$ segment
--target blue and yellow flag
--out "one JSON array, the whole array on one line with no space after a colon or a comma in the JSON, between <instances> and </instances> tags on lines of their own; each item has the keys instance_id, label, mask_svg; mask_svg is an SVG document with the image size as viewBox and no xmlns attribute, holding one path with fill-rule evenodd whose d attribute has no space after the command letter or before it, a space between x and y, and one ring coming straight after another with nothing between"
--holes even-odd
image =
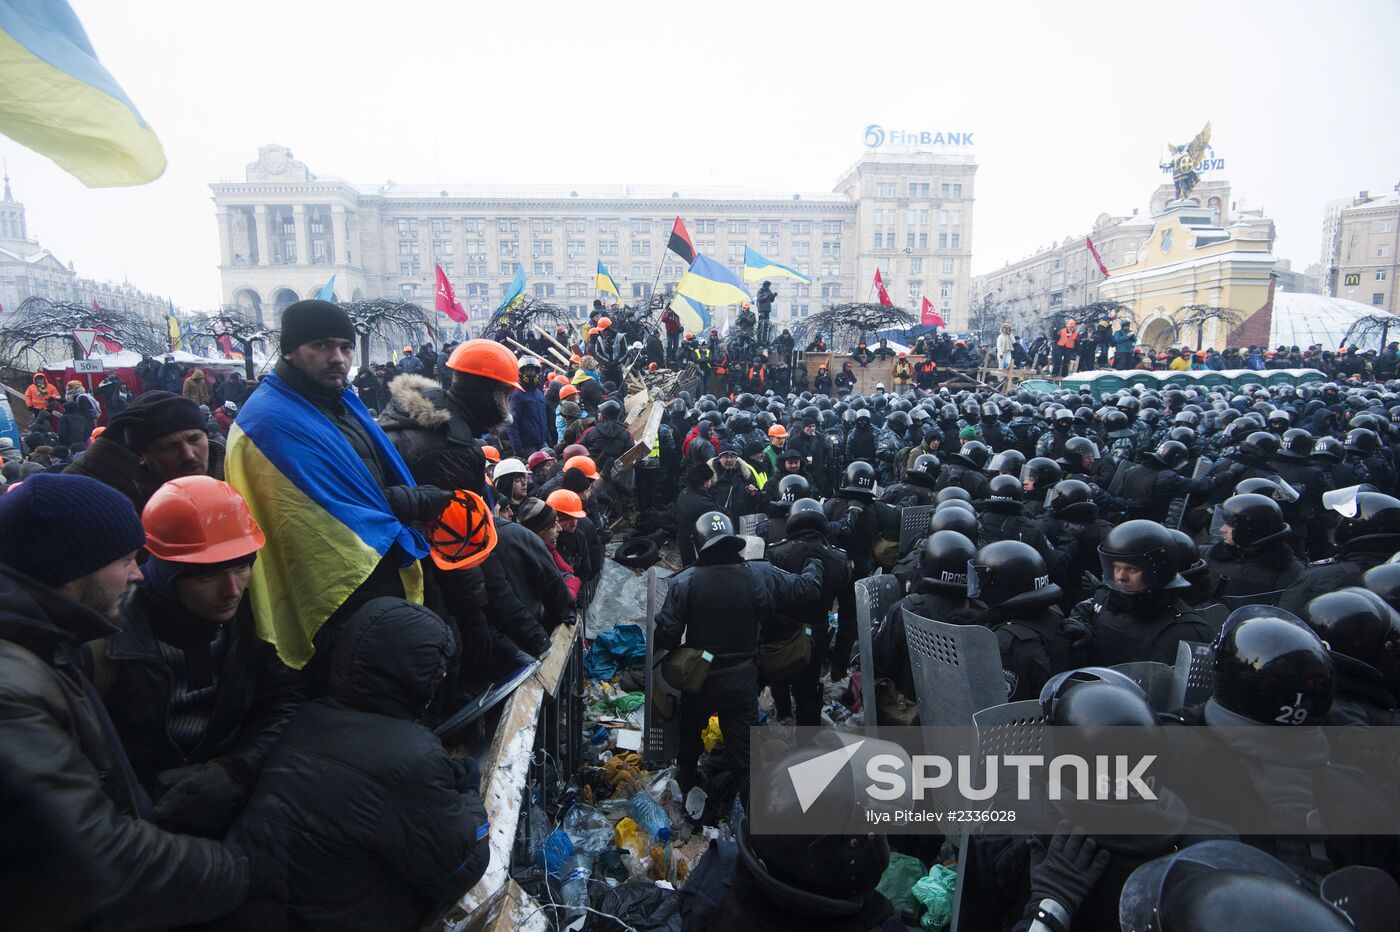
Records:
<instances>
[{"instance_id":1,"label":"blue and yellow flag","mask_svg":"<svg viewBox=\"0 0 1400 932\"><path fill-rule=\"evenodd\" d=\"M703 255L698 255L677 286L676 292L691 298L703 305L716 306L744 303L751 300L751 295L734 273L723 265Z\"/></svg>"},{"instance_id":2,"label":"blue and yellow flag","mask_svg":"<svg viewBox=\"0 0 1400 932\"><path fill-rule=\"evenodd\" d=\"M608 272L601 260L598 260L596 274L596 289L609 292L620 299L620 292L615 282L612 277Z\"/></svg>"},{"instance_id":3,"label":"blue and yellow flag","mask_svg":"<svg viewBox=\"0 0 1400 932\"><path fill-rule=\"evenodd\" d=\"M684 295L677 293L673 298L669 306L677 314L686 330L695 333L708 329L710 319L708 311L702 304Z\"/></svg>"},{"instance_id":4,"label":"blue and yellow flag","mask_svg":"<svg viewBox=\"0 0 1400 932\"><path fill-rule=\"evenodd\" d=\"M268 540L253 567L249 595L259 636L273 644L284 663L300 670L314 654L313 637L328 618L361 586L396 543L403 557L400 572L408 599L423 602L423 576L417 560L429 554L424 537L395 518L379 485L334 424L274 373L267 374L241 410L229 434L225 465L225 477L243 496ZM387 469L386 482L395 485L414 485L406 465L352 390L341 396L346 409L361 424Z\"/></svg>"},{"instance_id":5,"label":"blue and yellow flag","mask_svg":"<svg viewBox=\"0 0 1400 932\"><path fill-rule=\"evenodd\" d=\"M517 264L512 283L506 292L501 304L497 306L495 313L512 309L519 303L523 301L523 293L526 281L522 265Z\"/></svg>"},{"instance_id":6,"label":"blue and yellow flag","mask_svg":"<svg viewBox=\"0 0 1400 932\"><path fill-rule=\"evenodd\" d=\"M776 278L789 278L810 284L813 280L808 276L804 275L791 268L769 260L746 245L743 277L746 282L760 281Z\"/></svg>"},{"instance_id":7,"label":"blue and yellow flag","mask_svg":"<svg viewBox=\"0 0 1400 932\"><path fill-rule=\"evenodd\" d=\"M49 158L91 188L145 184L159 177L167 166L160 140L109 72L102 66L76 15L65 0L0 0L0 132Z\"/></svg>"},{"instance_id":8,"label":"blue and yellow flag","mask_svg":"<svg viewBox=\"0 0 1400 932\"><path fill-rule=\"evenodd\" d=\"M181 329L178 321L174 313L173 302L168 300L168 306L166 322L171 352L181 349Z\"/></svg>"},{"instance_id":9,"label":"blue and yellow flag","mask_svg":"<svg viewBox=\"0 0 1400 932\"><path fill-rule=\"evenodd\" d=\"M329 280L322 286L317 295L318 300L330 302L334 301L334 286L336 275L333 273Z\"/></svg>"}]
</instances>

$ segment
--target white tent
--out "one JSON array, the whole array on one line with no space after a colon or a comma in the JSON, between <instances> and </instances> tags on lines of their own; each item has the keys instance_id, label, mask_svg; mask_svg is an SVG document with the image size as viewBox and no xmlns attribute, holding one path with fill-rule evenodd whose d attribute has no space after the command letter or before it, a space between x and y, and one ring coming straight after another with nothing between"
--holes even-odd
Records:
<instances>
[{"instance_id":1,"label":"white tent","mask_svg":"<svg viewBox=\"0 0 1400 932\"><path fill-rule=\"evenodd\" d=\"M241 360L218 357L206 357L178 350L173 353L175 361L185 365L225 369L243 369L245 363ZM94 354L88 358L94 361L100 361L105 369L133 368L141 362L142 354L131 350L124 350L111 354ZM74 358L45 363L43 368L50 371L76 368ZM154 357L159 361L164 359L165 353Z\"/></svg>"},{"instance_id":2,"label":"white tent","mask_svg":"<svg viewBox=\"0 0 1400 932\"><path fill-rule=\"evenodd\" d=\"M1348 329L1358 320L1384 312L1384 310L1346 299L1322 295L1286 292L1275 292L1267 347L1272 348L1279 346L1305 348L1320 343L1324 349L1333 350L1338 348ZM1397 320L1396 335L1400 338L1400 320Z\"/></svg>"}]
</instances>

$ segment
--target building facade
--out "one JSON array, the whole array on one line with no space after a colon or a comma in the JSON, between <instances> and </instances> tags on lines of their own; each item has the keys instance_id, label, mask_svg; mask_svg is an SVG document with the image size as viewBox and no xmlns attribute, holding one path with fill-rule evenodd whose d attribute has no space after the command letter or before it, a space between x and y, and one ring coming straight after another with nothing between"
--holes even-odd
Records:
<instances>
[{"instance_id":1,"label":"building facade","mask_svg":"<svg viewBox=\"0 0 1400 932\"><path fill-rule=\"evenodd\" d=\"M1336 210L1334 220L1331 201L1324 223L1324 249L1331 252L1324 255L1329 293L1334 297L1341 297L1394 314L1400 313L1395 284L1400 265L1400 184L1395 190L1384 196L1372 196L1365 191Z\"/></svg>"},{"instance_id":2,"label":"building facade","mask_svg":"<svg viewBox=\"0 0 1400 932\"><path fill-rule=\"evenodd\" d=\"M832 303L867 300L877 265L895 302L917 311L920 295L927 295L953 325L967 314L976 162L969 155L869 151L841 175L833 192L757 192L744 189L608 185L361 185L315 175L284 146L267 145L240 179L211 184L219 236L223 301L275 326L282 310L298 299L315 294L334 275L336 300L395 298L432 306L436 265L441 265L476 326L500 303L518 267L524 267L528 293L569 309L574 318L584 318L596 296L594 271L601 260L629 303L675 288L686 266L665 248L675 217L682 217L697 250L741 273L745 245L812 278L812 284L775 280L774 320L788 326ZM722 327L734 309L719 309L713 322Z\"/></svg>"},{"instance_id":3,"label":"building facade","mask_svg":"<svg viewBox=\"0 0 1400 932\"><path fill-rule=\"evenodd\" d=\"M116 284L77 277L72 261L65 264L29 236L25 205L14 198L9 178L6 173L0 200L0 311L14 311L26 299L32 296L54 301L70 301L86 305L96 302L101 307L128 309L153 320L164 317L169 306L167 297L141 291L128 283Z\"/></svg>"}]
</instances>

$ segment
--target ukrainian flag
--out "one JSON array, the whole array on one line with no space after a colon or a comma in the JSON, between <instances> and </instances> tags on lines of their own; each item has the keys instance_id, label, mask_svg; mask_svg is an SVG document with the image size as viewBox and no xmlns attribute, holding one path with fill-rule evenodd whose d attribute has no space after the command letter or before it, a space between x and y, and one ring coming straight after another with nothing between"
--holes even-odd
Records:
<instances>
[{"instance_id":1,"label":"ukrainian flag","mask_svg":"<svg viewBox=\"0 0 1400 932\"><path fill-rule=\"evenodd\" d=\"M503 311L512 309L523 300L523 293L526 281L522 265L517 265L511 286L508 288L501 304L496 308L495 313L499 313Z\"/></svg>"},{"instance_id":2,"label":"ukrainian flag","mask_svg":"<svg viewBox=\"0 0 1400 932\"><path fill-rule=\"evenodd\" d=\"M745 282L761 281L776 278L789 278L810 284L813 279L788 267L767 259L746 245L743 277Z\"/></svg>"},{"instance_id":3,"label":"ukrainian flag","mask_svg":"<svg viewBox=\"0 0 1400 932\"><path fill-rule=\"evenodd\" d=\"M708 329L710 317L707 310L703 305L688 297L677 293L671 301L670 308L676 312L686 330L697 333Z\"/></svg>"},{"instance_id":4,"label":"ukrainian flag","mask_svg":"<svg viewBox=\"0 0 1400 932\"><path fill-rule=\"evenodd\" d=\"M395 543L402 554L400 573L408 599L423 602L423 576L418 561L430 552L422 536L394 518L381 488L335 426L274 373L267 374L245 404L229 434L225 465L226 479L239 490L268 539L253 566L249 595L259 636L273 644L284 663L299 670L314 654L313 638L322 625L369 576ZM405 464L353 391L346 391L341 402L365 430L386 468L388 484L414 485Z\"/></svg>"},{"instance_id":5,"label":"ukrainian flag","mask_svg":"<svg viewBox=\"0 0 1400 932\"><path fill-rule=\"evenodd\" d=\"M168 308L166 320L167 328L171 352L175 351L181 348L181 329L174 312L173 301L168 301Z\"/></svg>"},{"instance_id":6,"label":"ukrainian flag","mask_svg":"<svg viewBox=\"0 0 1400 932\"><path fill-rule=\"evenodd\" d=\"M167 165L160 141L109 72L101 65L76 15L65 0L0 0L0 132L49 158L91 188L145 184L161 176Z\"/></svg>"},{"instance_id":7,"label":"ukrainian flag","mask_svg":"<svg viewBox=\"0 0 1400 932\"><path fill-rule=\"evenodd\" d=\"M693 299L702 305L715 306L735 304L751 301L751 296L740 280L725 266L703 255L698 255L677 286L677 293Z\"/></svg>"},{"instance_id":8,"label":"ukrainian flag","mask_svg":"<svg viewBox=\"0 0 1400 932\"><path fill-rule=\"evenodd\" d=\"M620 299L620 292L615 282L600 259L597 263L596 278L596 286L598 290L610 292L616 297Z\"/></svg>"}]
</instances>

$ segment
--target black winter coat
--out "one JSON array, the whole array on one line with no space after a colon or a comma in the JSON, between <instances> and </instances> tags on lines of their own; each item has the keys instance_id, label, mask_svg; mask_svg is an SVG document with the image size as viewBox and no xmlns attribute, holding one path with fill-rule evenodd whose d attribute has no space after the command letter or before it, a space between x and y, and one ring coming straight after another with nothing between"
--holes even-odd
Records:
<instances>
[{"instance_id":1,"label":"black winter coat","mask_svg":"<svg viewBox=\"0 0 1400 932\"><path fill-rule=\"evenodd\" d=\"M696 523L703 514L718 508L709 490L698 490L688 485L679 495L674 510L676 521L678 546L683 567L688 567L695 562L697 552L694 531Z\"/></svg>"},{"instance_id":2,"label":"black winter coat","mask_svg":"<svg viewBox=\"0 0 1400 932\"><path fill-rule=\"evenodd\" d=\"M1139 599L1130 598L1105 586L1074 608L1072 616L1087 625L1094 632L1087 663L1097 666L1112 666L1126 662L1155 661L1171 665L1175 662L1178 642L1211 642L1217 631L1170 590L1150 593Z\"/></svg>"},{"instance_id":3,"label":"black winter coat","mask_svg":"<svg viewBox=\"0 0 1400 932\"><path fill-rule=\"evenodd\" d=\"M466 489L480 493L485 485L485 459L472 426L464 413L436 383L422 376L401 375L389 385L389 398L377 420L416 482L444 489Z\"/></svg>"},{"instance_id":4,"label":"black winter coat","mask_svg":"<svg viewBox=\"0 0 1400 932\"><path fill-rule=\"evenodd\" d=\"M1366 571L1390 559L1400 548L1400 535L1376 535L1353 539L1342 546L1334 557L1309 564L1305 574L1286 590L1277 603L1278 607L1303 617L1307 604L1316 596L1342 588L1361 585L1361 578Z\"/></svg>"},{"instance_id":5,"label":"black winter coat","mask_svg":"<svg viewBox=\"0 0 1400 932\"><path fill-rule=\"evenodd\" d=\"M289 916L294 927L309 930L411 930L418 927L436 906L458 897L478 880L489 864L488 822L476 788L458 785L457 771L437 736L417 722L441 684L452 645L448 626L426 609L399 599L379 598L366 603L350 618L335 645L328 696L305 704L286 728L269 758L255 796L232 833L276 862L289 884Z\"/></svg>"},{"instance_id":6,"label":"black winter coat","mask_svg":"<svg viewBox=\"0 0 1400 932\"><path fill-rule=\"evenodd\" d=\"M167 833L138 816L146 796L124 776L129 766L92 685L78 667L78 646L116 631L102 616L63 594L0 565L0 742L3 746L7 782L30 793L44 824L29 857L55 857L74 883L64 904L74 926L98 930L162 928L210 921L231 912L245 901L249 891L249 863L240 851L212 841ZM6 926L27 914L46 917L44 927L53 920L54 903L27 904L5 903Z\"/></svg>"}]
</instances>

